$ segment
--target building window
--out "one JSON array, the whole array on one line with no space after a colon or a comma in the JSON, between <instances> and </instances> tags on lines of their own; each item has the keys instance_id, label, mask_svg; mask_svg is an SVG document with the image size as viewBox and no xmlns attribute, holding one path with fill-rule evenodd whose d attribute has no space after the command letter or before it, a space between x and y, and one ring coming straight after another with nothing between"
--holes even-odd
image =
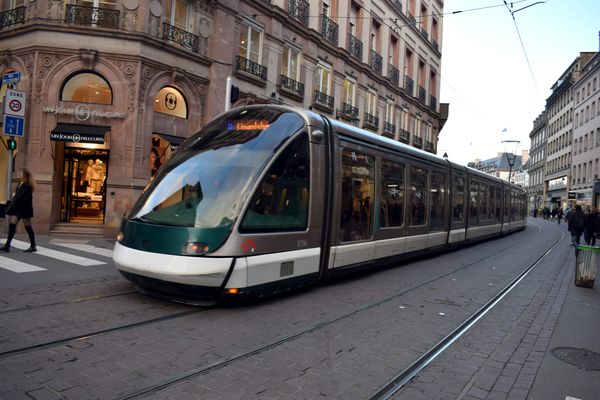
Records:
<instances>
[{"instance_id":1,"label":"building window","mask_svg":"<svg viewBox=\"0 0 600 400\"><path fill-rule=\"evenodd\" d=\"M282 65L281 74L287 77L296 81L299 81L300 71L300 52L296 49L292 48L284 47L282 57Z\"/></svg>"},{"instance_id":2,"label":"building window","mask_svg":"<svg viewBox=\"0 0 600 400\"><path fill-rule=\"evenodd\" d=\"M353 79L349 78L346 78L344 82L343 102L350 106L354 106L355 98L355 87L356 83Z\"/></svg>"},{"instance_id":3,"label":"building window","mask_svg":"<svg viewBox=\"0 0 600 400\"><path fill-rule=\"evenodd\" d=\"M261 58L262 56L261 51L261 47L262 31L250 26L246 25L241 25L240 29L240 33L239 54L242 57L258 64L260 64Z\"/></svg>"},{"instance_id":4,"label":"building window","mask_svg":"<svg viewBox=\"0 0 600 400\"><path fill-rule=\"evenodd\" d=\"M387 101L386 102L386 107L385 122L391 125L394 125L394 105L393 101L389 100Z\"/></svg>"},{"instance_id":5,"label":"building window","mask_svg":"<svg viewBox=\"0 0 600 400\"><path fill-rule=\"evenodd\" d=\"M376 114L376 102L377 96L376 92L371 91L367 91L367 108L366 113L375 116Z\"/></svg>"},{"instance_id":6,"label":"building window","mask_svg":"<svg viewBox=\"0 0 600 400\"><path fill-rule=\"evenodd\" d=\"M70 77L63 86L60 99L62 101L69 101L83 103L105 104L109 105L112 104L112 89L106 80L98 74L89 72L82 72Z\"/></svg>"},{"instance_id":7,"label":"building window","mask_svg":"<svg viewBox=\"0 0 600 400\"><path fill-rule=\"evenodd\" d=\"M154 111L157 112L181 118L187 118L187 105L185 100L180 91L172 87L164 87L156 94L154 102Z\"/></svg>"},{"instance_id":8,"label":"building window","mask_svg":"<svg viewBox=\"0 0 600 400\"><path fill-rule=\"evenodd\" d=\"M165 16L169 24L174 26L185 31L189 31L188 18L188 14L189 5L188 1L182 0L167 0L166 5Z\"/></svg>"},{"instance_id":9,"label":"building window","mask_svg":"<svg viewBox=\"0 0 600 400\"><path fill-rule=\"evenodd\" d=\"M330 85L331 67L323 64L319 63L316 69L316 90L326 95L330 95Z\"/></svg>"}]
</instances>

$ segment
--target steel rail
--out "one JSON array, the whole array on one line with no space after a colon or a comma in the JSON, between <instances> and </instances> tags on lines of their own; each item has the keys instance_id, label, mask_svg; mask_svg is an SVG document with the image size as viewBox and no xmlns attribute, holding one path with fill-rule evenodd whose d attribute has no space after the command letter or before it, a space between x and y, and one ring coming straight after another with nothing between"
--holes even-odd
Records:
<instances>
[{"instance_id":1,"label":"steel rail","mask_svg":"<svg viewBox=\"0 0 600 400\"><path fill-rule=\"evenodd\" d=\"M459 326L405 369L395 376L386 384L369 397L369 400L385 400L390 399L420 372L430 364L490 311L511 291L564 239L564 232L563 231L561 237L553 244L538 258L532 263L503 289L476 312L467 319Z\"/></svg>"}]
</instances>

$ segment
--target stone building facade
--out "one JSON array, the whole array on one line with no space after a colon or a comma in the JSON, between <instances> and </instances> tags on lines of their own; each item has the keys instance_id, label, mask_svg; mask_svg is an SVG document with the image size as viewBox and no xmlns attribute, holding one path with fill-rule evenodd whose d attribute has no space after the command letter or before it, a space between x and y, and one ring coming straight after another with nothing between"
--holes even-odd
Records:
<instances>
[{"instance_id":1,"label":"stone building facade","mask_svg":"<svg viewBox=\"0 0 600 400\"><path fill-rule=\"evenodd\" d=\"M243 104L280 103L309 108L333 118L338 118L435 154L438 136L447 116L447 105L439 104L442 26L443 2L439 0L387 0L380 2L341 0L306 1L302 0L6 0L0 4L0 73L20 71L21 81L10 86L26 95L25 132L13 154L0 145L0 165L5 173L8 157L14 156L14 174L0 173L0 203L4 203L25 167L37 178L34 199L36 229L41 232L67 231L114 236L121 221L152 176L151 162L164 163L179 144L224 110ZM240 90L238 98L230 98L232 86ZM2 97L10 87L3 85L0 91Z\"/></svg>"}]
</instances>

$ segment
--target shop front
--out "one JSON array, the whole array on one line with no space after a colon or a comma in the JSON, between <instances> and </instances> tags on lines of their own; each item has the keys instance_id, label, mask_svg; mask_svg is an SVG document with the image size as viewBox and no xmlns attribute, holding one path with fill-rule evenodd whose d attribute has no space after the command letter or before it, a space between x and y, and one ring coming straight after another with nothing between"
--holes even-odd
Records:
<instances>
[{"instance_id":1,"label":"shop front","mask_svg":"<svg viewBox=\"0 0 600 400\"><path fill-rule=\"evenodd\" d=\"M109 163L109 146L105 136L111 127L74 124L58 123L51 133L50 138L63 155L60 203L60 222L95 224L104 224L106 197L106 185Z\"/></svg>"}]
</instances>

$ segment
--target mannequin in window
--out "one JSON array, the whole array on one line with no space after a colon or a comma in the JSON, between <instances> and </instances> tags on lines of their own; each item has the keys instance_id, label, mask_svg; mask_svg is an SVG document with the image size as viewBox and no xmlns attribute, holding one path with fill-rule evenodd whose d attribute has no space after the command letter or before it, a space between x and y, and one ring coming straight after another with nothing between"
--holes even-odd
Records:
<instances>
[{"instance_id":1,"label":"mannequin in window","mask_svg":"<svg viewBox=\"0 0 600 400\"><path fill-rule=\"evenodd\" d=\"M97 159L96 158L95 162L88 167L88 172L90 175L90 185L93 189L93 193L100 193L102 189L102 185L104 174L101 160Z\"/></svg>"}]
</instances>

